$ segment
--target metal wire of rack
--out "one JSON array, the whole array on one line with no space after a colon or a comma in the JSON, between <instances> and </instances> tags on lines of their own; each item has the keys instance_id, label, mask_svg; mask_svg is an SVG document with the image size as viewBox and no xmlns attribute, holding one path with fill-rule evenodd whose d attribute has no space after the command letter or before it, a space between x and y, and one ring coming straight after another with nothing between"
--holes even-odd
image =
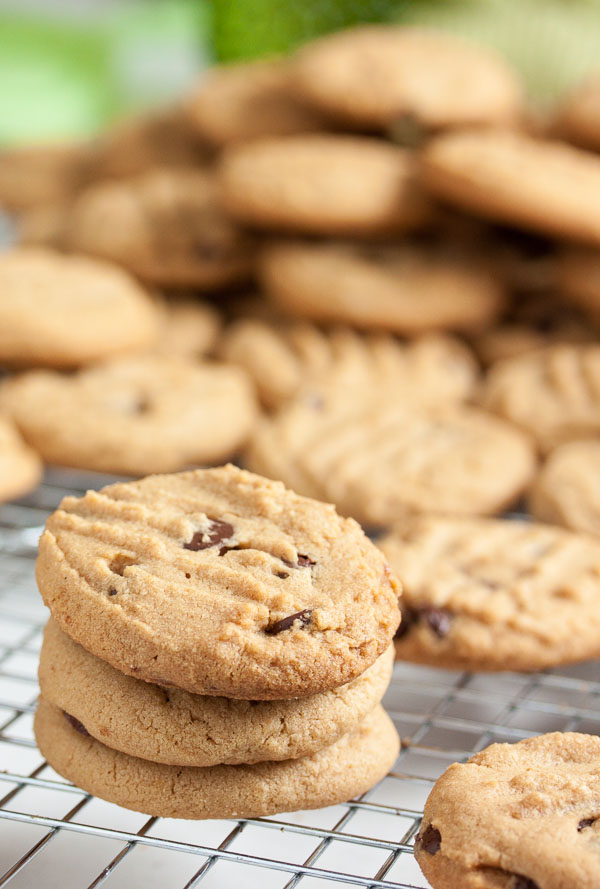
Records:
<instances>
[{"instance_id":1,"label":"metal wire of rack","mask_svg":"<svg viewBox=\"0 0 600 889\"><path fill-rule=\"evenodd\" d=\"M327 889L336 883L352 887L428 887L412 855L424 803L432 783L451 762L465 759L494 741L513 741L545 731L566 730L600 733L600 672L596 662L535 674L469 674L398 664L384 702L403 740L401 753L391 773L370 792L348 803L320 810L238 821L186 821L146 817L94 798L60 778L43 760L33 738L32 719L37 693L37 659L47 613L36 590L33 570L37 539L46 516L66 492L77 493L110 481L105 477L52 469L36 492L27 499L0 507L0 886L72 889L134 887L204 887L208 889L243 886L247 889Z\"/></svg>"}]
</instances>

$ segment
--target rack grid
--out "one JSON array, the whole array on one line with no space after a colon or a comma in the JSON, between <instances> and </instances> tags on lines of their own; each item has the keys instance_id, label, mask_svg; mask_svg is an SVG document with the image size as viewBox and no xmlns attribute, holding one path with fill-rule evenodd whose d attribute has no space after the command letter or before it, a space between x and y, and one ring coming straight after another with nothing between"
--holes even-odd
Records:
<instances>
[{"instance_id":1,"label":"rack grid","mask_svg":"<svg viewBox=\"0 0 600 889\"><path fill-rule=\"evenodd\" d=\"M451 762L464 759L495 741L515 741L545 731L566 730L600 733L600 670L595 662L534 674L472 674L398 664L384 702L402 737L402 749L392 772L370 792L353 801L325 809L237 821L186 821L147 817L98 800L63 780L44 762L35 745L31 724L37 695L37 659L47 613L36 590L33 570L38 536L46 516L66 493L79 493L114 480L109 477L52 469L32 496L0 508L0 886L81 889L86 887L168 889L243 887L247 889L330 889L335 884L351 887L397 887L419 889L428 886L413 858L413 845L426 797L434 781Z\"/></svg>"}]
</instances>

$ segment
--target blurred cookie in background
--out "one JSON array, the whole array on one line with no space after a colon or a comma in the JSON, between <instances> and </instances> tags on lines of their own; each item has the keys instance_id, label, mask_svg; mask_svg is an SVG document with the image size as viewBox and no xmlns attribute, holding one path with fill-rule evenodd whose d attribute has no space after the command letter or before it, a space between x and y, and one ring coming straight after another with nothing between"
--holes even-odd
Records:
<instances>
[{"instance_id":1,"label":"blurred cookie in background","mask_svg":"<svg viewBox=\"0 0 600 889\"><path fill-rule=\"evenodd\" d=\"M84 144L63 144L15 147L2 149L0 153L0 209L10 212L21 213L31 208L55 204L69 199L88 182L90 177L89 158Z\"/></svg>"},{"instance_id":2,"label":"blurred cookie in background","mask_svg":"<svg viewBox=\"0 0 600 889\"><path fill-rule=\"evenodd\" d=\"M522 91L517 77L504 60L491 50L477 47L453 36L417 28L370 25L347 30L312 41L300 49L291 60L292 78L298 94L315 108L351 128L384 131L412 124L417 136L419 129L426 133L444 128L474 125L498 125L515 124L522 111Z\"/></svg>"},{"instance_id":3,"label":"blurred cookie in background","mask_svg":"<svg viewBox=\"0 0 600 889\"><path fill-rule=\"evenodd\" d=\"M263 137L315 132L326 128L323 116L310 108L295 96L290 86L289 68L286 61L258 61L249 63L217 66L209 70L185 103L186 114L189 124L202 139L216 147Z\"/></svg>"},{"instance_id":4,"label":"blurred cookie in background","mask_svg":"<svg viewBox=\"0 0 600 889\"><path fill-rule=\"evenodd\" d=\"M46 462L102 472L140 476L151 473L170 472L197 463L222 463L234 454L250 434L256 410L253 388L247 376L237 367L172 358L144 356L101 364L70 375L38 370L7 379L0 387L0 405L14 420L27 442L37 449Z\"/></svg>"},{"instance_id":5,"label":"blurred cookie in background","mask_svg":"<svg viewBox=\"0 0 600 889\"><path fill-rule=\"evenodd\" d=\"M573 246L562 250L559 256L557 276L559 283L567 299L578 307L594 321L600 323L600 251L589 248L577 247Z\"/></svg>"},{"instance_id":6,"label":"blurred cookie in background","mask_svg":"<svg viewBox=\"0 0 600 889\"><path fill-rule=\"evenodd\" d=\"M491 367L482 388L481 402L483 406L529 433L542 453L548 453L563 442L580 438L595 438L600 430L600 344L564 344L560 343L532 353L501 361Z\"/></svg>"},{"instance_id":7,"label":"blurred cookie in background","mask_svg":"<svg viewBox=\"0 0 600 889\"><path fill-rule=\"evenodd\" d=\"M554 131L567 140L588 149L595 151L600 151L600 73L596 72L573 89L563 101L558 110L553 125Z\"/></svg>"},{"instance_id":8,"label":"blurred cookie in background","mask_svg":"<svg viewBox=\"0 0 600 889\"><path fill-rule=\"evenodd\" d=\"M149 347L154 343L158 335L158 315L153 301L145 290L129 275L117 266L90 258L67 256L42 247L21 247L0 254L0 365L15 366L42 366L73 368L104 358Z\"/></svg>"},{"instance_id":9,"label":"blurred cookie in background","mask_svg":"<svg viewBox=\"0 0 600 889\"><path fill-rule=\"evenodd\" d=\"M522 133L497 130L472 130L441 135L426 146L421 156L420 181L437 198L481 216L550 236L600 244L600 215L596 209L600 200L600 157L563 143L539 140Z\"/></svg>"},{"instance_id":10,"label":"blurred cookie in background","mask_svg":"<svg viewBox=\"0 0 600 889\"><path fill-rule=\"evenodd\" d=\"M528 500L529 508L533 516L541 521L563 526L576 531L600 535L600 442L595 439L569 442L560 446L550 454L533 483Z\"/></svg>"},{"instance_id":11,"label":"blurred cookie in background","mask_svg":"<svg viewBox=\"0 0 600 889\"><path fill-rule=\"evenodd\" d=\"M162 169L126 181L100 183L81 194L71 207L64 225L63 245L69 250L103 257L121 265L146 283L166 288L196 288L200 290L216 290L247 279L251 273L255 244L254 239L232 222L223 210L214 177L205 171Z\"/></svg>"},{"instance_id":12,"label":"blurred cookie in background","mask_svg":"<svg viewBox=\"0 0 600 889\"><path fill-rule=\"evenodd\" d=\"M21 437L11 420L6 416L0 415L0 502L17 498L25 495L35 488L41 479L43 469L41 460L37 453L28 446Z\"/></svg>"},{"instance_id":13,"label":"blurred cookie in background","mask_svg":"<svg viewBox=\"0 0 600 889\"><path fill-rule=\"evenodd\" d=\"M219 337L222 320L217 310L206 302L188 297L169 297L158 304L161 311L160 324L160 334L152 350L153 354L174 358L200 359L212 351Z\"/></svg>"},{"instance_id":14,"label":"blurred cookie in background","mask_svg":"<svg viewBox=\"0 0 600 889\"><path fill-rule=\"evenodd\" d=\"M407 243L382 245L296 242L268 244L262 251L259 264L259 278L266 292L279 309L293 316L324 322L344 322L368 330L380 330L409 335L443 329L466 331L485 327L499 316L505 301L505 291L501 280L492 267L473 254L455 245Z\"/></svg>"},{"instance_id":15,"label":"blurred cookie in background","mask_svg":"<svg viewBox=\"0 0 600 889\"><path fill-rule=\"evenodd\" d=\"M423 225L431 214L430 204L414 181L414 166L411 154L386 142L358 136L310 134L275 138L267 138L229 148L222 157L219 176L225 206L235 219L250 226L265 229L323 235L369 236L403 232Z\"/></svg>"},{"instance_id":16,"label":"blurred cookie in background","mask_svg":"<svg viewBox=\"0 0 600 889\"><path fill-rule=\"evenodd\" d=\"M404 343L391 336L381 335L365 336L348 328L338 327L326 331L307 323L289 322L276 325L248 318L233 323L225 332L221 345L221 355L225 360L242 366L254 380L260 400L268 409L276 409L296 395L303 387L325 381L331 384L334 380L341 394L346 392L351 400L359 391L386 388L415 388L422 402L466 399L474 391L477 378L477 365L468 348L457 339L443 335L429 335Z\"/></svg>"}]
</instances>

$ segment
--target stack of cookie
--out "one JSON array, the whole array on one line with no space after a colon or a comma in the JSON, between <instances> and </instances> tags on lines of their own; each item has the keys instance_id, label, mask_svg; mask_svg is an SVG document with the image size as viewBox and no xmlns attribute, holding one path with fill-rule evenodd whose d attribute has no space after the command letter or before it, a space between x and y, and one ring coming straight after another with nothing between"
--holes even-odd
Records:
<instances>
[{"instance_id":1,"label":"stack of cookie","mask_svg":"<svg viewBox=\"0 0 600 889\"><path fill-rule=\"evenodd\" d=\"M41 751L56 771L98 796L148 814L190 818L246 817L333 804L365 792L386 773L398 754L398 736L379 702L390 679L393 656L390 644L398 623L398 589L381 554L352 519L341 519L332 507L296 495L279 484L229 466L217 469L154 477L65 499L49 520L40 542L37 576L42 596L53 614L45 633L40 665L41 696L34 728Z\"/></svg>"}]
</instances>

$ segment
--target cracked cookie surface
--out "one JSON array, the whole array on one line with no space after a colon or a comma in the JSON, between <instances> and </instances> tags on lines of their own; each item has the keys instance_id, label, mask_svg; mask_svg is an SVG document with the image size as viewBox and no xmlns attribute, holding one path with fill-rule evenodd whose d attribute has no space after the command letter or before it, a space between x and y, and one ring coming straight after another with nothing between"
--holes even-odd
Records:
<instances>
[{"instance_id":1,"label":"cracked cookie surface","mask_svg":"<svg viewBox=\"0 0 600 889\"><path fill-rule=\"evenodd\" d=\"M221 765L204 768L173 766L155 763L112 750L86 734L59 710L41 698L38 705L34 728L37 742L43 754L60 774L97 796L125 807L157 816L195 819L252 817L333 805L365 792L385 775L398 754L399 740L394 725L379 705L356 728L322 751L299 759L243 765Z\"/></svg>"},{"instance_id":2,"label":"cracked cookie surface","mask_svg":"<svg viewBox=\"0 0 600 889\"><path fill-rule=\"evenodd\" d=\"M247 699L275 699L307 696L345 684L364 672L388 646L398 625L397 587L383 557L353 520L339 518L333 507L298 496L277 483L230 466L215 469L154 477L89 492L82 498L67 497L49 519L40 543L36 577L43 597L60 627L89 651L125 673L164 686L173 685L195 693Z\"/></svg>"},{"instance_id":3,"label":"cracked cookie surface","mask_svg":"<svg viewBox=\"0 0 600 889\"><path fill-rule=\"evenodd\" d=\"M393 647L388 648L371 667L349 684L314 696L286 701L247 701L191 694L180 689L164 688L127 676L89 653L60 630L51 619L45 630L39 670L41 692L46 700L70 714L95 738L111 748L142 759L174 765L206 767L221 764L233 764L294 759L314 753L333 743L356 726L380 701L390 680L393 661Z\"/></svg>"},{"instance_id":4,"label":"cracked cookie surface","mask_svg":"<svg viewBox=\"0 0 600 889\"><path fill-rule=\"evenodd\" d=\"M494 744L472 757L465 764L455 763L438 779L426 803L422 825L415 842L415 856L428 881L436 889L597 889L600 858L600 737L585 734L556 732L526 739L514 744Z\"/></svg>"},{"instance_id":5,"label":"cracked cookie surface","mask_svg":"<svg viewBox=\"0 0 600 889\"><path fill-rule=\"evenodd\" d=\"M550 526L521 521L424 517L397 528L379 543L402 586L402 620L396 639L396 652L400 659L459 669L486 670L534 670L598 656L600 645L600 541Z\"/></svg>"}]
</instances>

